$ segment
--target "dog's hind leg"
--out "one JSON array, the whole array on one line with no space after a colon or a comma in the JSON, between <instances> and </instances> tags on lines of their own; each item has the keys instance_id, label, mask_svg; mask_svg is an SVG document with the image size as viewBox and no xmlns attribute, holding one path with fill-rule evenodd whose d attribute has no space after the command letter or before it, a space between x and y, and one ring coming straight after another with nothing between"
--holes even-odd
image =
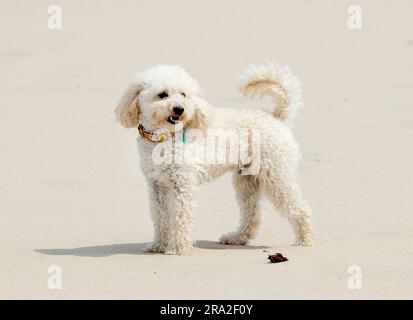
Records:
<instances>
[{"instance_id":1,"label":"dog's hind leg","mask_svg":"<svg viewBox=\"0 0 413 320\"><path fill-rule=\"evenodd\" d=\"M309 246L313 245L314 238L312 225L311 222L311 209L302 198L301 191L295 177L286 170L276 175L275 175L270 172L263 177L263 188L270 199L275 205L282 215L287 217L296 236L295 245L302 246Z\"/></svg>"},{"instance_id":2,"label":"dog's hind leg","mask_svg":"<svg viewBox=\"0 0 413 320\"><path fill-rule=\"evenodd\" d=\"M234 177L234 184L241 213L240 224L236 231L222 235L219 241L224 244L239 245L243 245L254 238L260 223L259 205L260 191L260 186L257 176L236 174Z\"/></svg>"},{"instance_id":3,"label":"dog's hind leg","mask_svg":"<svg viewBox=\"0 0 413 320\"><path fill-rule=\"evenodd\" d=\"M167 199L167 189L163 186L154 181L155 182L150 183L150 202L152 217L154 228L155 233L153 242L148 245L146 249L147 252L163 253L168 243L169 235L169 211Z\"/></svg>"}]
</instances>

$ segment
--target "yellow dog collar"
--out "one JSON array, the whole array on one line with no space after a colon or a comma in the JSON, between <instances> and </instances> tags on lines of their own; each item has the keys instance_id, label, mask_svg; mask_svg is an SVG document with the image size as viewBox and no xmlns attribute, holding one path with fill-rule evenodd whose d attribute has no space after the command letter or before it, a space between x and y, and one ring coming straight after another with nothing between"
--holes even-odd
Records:
<instances>
[{"instance_id":1,"label":"yellow dog collar","mask_svg":"<svg viewBox=\"0 0 413 320\"><path fill-rule=\"evenodd\" d=\"M171 137L171 133L168 131L164 133L157 134L153 133L151 133L144 128L143 125L139 124L138 129L139 134L142 138L152 142L162 142Z\"/></svg>"}]
</instances>

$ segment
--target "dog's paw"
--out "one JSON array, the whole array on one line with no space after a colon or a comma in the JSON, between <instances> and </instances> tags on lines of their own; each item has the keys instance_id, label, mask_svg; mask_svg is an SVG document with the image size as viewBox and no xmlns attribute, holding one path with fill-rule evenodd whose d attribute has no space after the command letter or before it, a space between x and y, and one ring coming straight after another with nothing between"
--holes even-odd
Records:
<instances>
[{"instance_id":1,"label":"dog's paw","mask_svg":"<svg viewBox=\"0 0 413 320\"><path fill-rule=\"evenodd\" d=\"M314 244L314 239L310 238L311 239L299 239L294 242L294 246L313 246Z\"/></svg>"},{"instance_id":2,"label":"dog's paw","mask_svg":"<svg viewBox=\"0 0 413 320\"><path fill-rule=\"evenodd\" d=\"M232 232L232 233L225 234L220 237L219 241L221 244L234 245L244 245L248 243L248 238L245 236L236 232Z\"/></svg>"},{"instance_id":3,"label":"dog's paw","mask_svg":"<svg viewBox=\"0 0 413 320\"><path fill-rule=\"evenodd\" d=\"M145 251L149 253L164 253L165 251L165 245L159 242L151 242L145 249Z\"/></svg>"},{"instance_id":4,"label":"dog's paw","mask_svg":"<svg viewBox=\"0 0 413 320\"><path fill-rule=\"evenodd\" d=\"M168 245L164 251L165 255L189 255L191 251L192 247L192 243L189 243L185 245Z\"/></svg>"},{"instance_id":5,"label":"dog's paw","mask_svg":"<svg viewBox=\"0 0 413 320\"><path fill-rule=\"evenodd\" d=\"M177 249L175 247L169 246L165 249L164 254L167 255L177 255L179 254Z\"/></svg>"}]
</instances>

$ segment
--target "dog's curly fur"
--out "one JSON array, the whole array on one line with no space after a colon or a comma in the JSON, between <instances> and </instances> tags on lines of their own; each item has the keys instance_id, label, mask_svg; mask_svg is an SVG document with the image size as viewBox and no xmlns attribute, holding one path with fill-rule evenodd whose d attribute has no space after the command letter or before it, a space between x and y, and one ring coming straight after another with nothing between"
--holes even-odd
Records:
<instances>
[{"instance_id":1,"label":"dog's curly fur","mask_svg":"<svg viewBox=\"0 0 413 320\"><path fill-rule=\"evenodd\" d=\"M274 98L276 106L272 112L255 108L216 108L211 106L203 99L197 82L178 66L156 66L138 74L124 94L116 109L116 117L124 127L131 128L140 125L150 132L160 129L166 129L174 132L191 128L235 130L242 128L256 129L260 131L259 171L253 175L243 174L239 164L212 164L206 163L186 164L155 164L151 155L158 143L141 138L138 142L142 170L146 177L149 185L151 209L155 232L154 240L147 250L151 252L161 252L167 254L184 254L189 252L192 246L191 232L191 217L194 206L194 192L199 184L213 180L230 170L235 174L233 179L241 214L240 224L237 230L222 236L219 241L224 244L243 245L255 237L260 222L259 201L262 195L267 196L279 211L289 219L296 237L295 245L313 245L313 233L311 225L311 210L302 197L297 178L297 170L300 152L291 132L290 124L296 110L301 104L301 89L298 80L290 71L288 67L269 62L265 65L252 66L242 75L240 90L246 97L267 96ZM170 118L174 113L173 108L179 105L184 108L184 112L176 123Z\"/></svg>"}]
</instances>

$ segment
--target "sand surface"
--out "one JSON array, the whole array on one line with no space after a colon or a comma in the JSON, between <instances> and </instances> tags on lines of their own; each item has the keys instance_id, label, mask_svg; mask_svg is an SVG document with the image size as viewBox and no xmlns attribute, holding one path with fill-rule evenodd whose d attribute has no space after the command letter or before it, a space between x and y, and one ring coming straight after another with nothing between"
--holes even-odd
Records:
<instances>
[{"instance_id":1,"label":"sand surface","mask_svg":"<svg viewBox=\"0 0 413 320\"><path fill-rule=\"evenodd\" d=\"M2 0L0 4L0 216L0 298L94 298L257 299L328 298L351 299L413 298L413 169L413 26L411 1L358 1L363 11L363 30L349 30L347 9L354 1L216 1L58 1L63 10L63 29L49 31L47 24L49 1L28 1ZM295 135L302 149L301 178L305 195L313 208L318 240L314 248L299 248L290 246L294 236L288 224L267 201L263 206L263 223L257 238L247 247L222 246L216 242L220 235L237 227L238 212L229 176L202 187L197 197L198 207L194 215L193 238L198 242L192 255L182 257L146 254L141 250L153 235L144 176L139 172L135 130L125 130L115 122L113 110L121 93L135 72L151 65L165 63L182 65L200 82L210 103L219 106L243 106L248 103L237 91L237 74L250 63L261 63L269 59L288 63L303 83L305 105L295 122ZM58 265L62 271L62 290L48 289L48 267ZM348 289L348 267L358 265L362 271L362 290ZM268 264L264 250L283 253L290 261L280 264Z\"/></svg>"}]
</instances>

